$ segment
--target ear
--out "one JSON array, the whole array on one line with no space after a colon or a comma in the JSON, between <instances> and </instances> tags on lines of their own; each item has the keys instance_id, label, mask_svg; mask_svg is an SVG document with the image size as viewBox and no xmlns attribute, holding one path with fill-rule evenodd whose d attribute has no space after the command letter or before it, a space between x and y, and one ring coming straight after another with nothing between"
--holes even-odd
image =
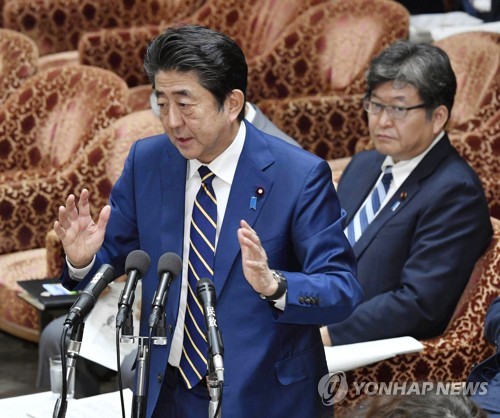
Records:
<instances>
[{"instance_id":1,"label":"ear","mask_svg":"<svg viewBox=\"0 0 500 418\"><path fill-rule=\"evenodd\" d=\"M238 89L234 89L226 99L226 105L229 113L230 121L233 122L236 120L244 105L244 95L242 91Z\"/></svg>"},{"instance_id":2,"label":"ear","mask_svg":"<svg viewBox=\"0 0 500 418\"><path fill-rule=\"evenodd\" d=\"M443 129L447 122L450 116L447 107L443 105L439 105L434 111L433 114L433 131L434 135L437 135Z\"/></svg>"}]
</instances>

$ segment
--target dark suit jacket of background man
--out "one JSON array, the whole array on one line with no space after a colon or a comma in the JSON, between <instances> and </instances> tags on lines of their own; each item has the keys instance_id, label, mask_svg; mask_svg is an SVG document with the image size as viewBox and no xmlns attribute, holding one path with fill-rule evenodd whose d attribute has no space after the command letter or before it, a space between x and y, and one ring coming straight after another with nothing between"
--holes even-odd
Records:
<instances>
[{"instance_id":1,"label":"dark suit jacket of background man","mask_svg":"<svg viewBox=\"0 0 500 418\"><path fill-rule=\"evenodd\" d=\"M500 418L500 297L497 297L490 306L485 319L484 331L485 337L490 343L496 347L496 353L479 364L472 370L467 382L473 388L475 384L487 382L487 393L480 389L471 396L474 401L489 413L489 418Z\"/></svg>"},{"instance_id":2,"label":"dark suit jacket of background man","mask_svg":"<svg viewBox=\"0 0 500 418\"><path fill-rule=\"evenodd\" d=\"M408 335L421 339L437 336L444 331L473 269L474 264L491 240L492 230L487 203L478 177L452 146L446 134L428 153L396 192L355 244L353 248L358 261L358 279L364 291L365 300L346 321L328 326L333 345L353 343ZM339 180L338 193L341 205L347 211L346 226L356 213L379 176L385 156L372 149L355 155Z\"/></svg>"},{"instance_id":3,"label":"dark suit jacket of background man","mask_svg":"<svg viewBox=\"0 0 500 418\"><path fill-rule=\"evenodd\" d=\"M246 122L246 138L233 181L216 251L213 282L217 293L217 319L225 347L224 361L225 373L222 408L222 415L241 418L268 417L317 416L325 408L316 389L319 379L327 373L325 354L319 331L319 325L345 319L360 301L362 293L354 275L355 259L343 233L341 211L331 180L331 172L327 163L308 152L267 135ZM187 162L164 134L138 141L132 147L123 172L112 191L110 201L112 209L105 240L92 270L78 286L83 288L102 263L115 264L117 277L122 274L126 256L132 250L140 248L150 254L152 267L142 281L141 335L148 336L147 325L151 310L150 303L158 283L155 266L163 252L182 254L183 248L185 194ZM257 232L267 255L270 268L284 271L288 284L285 311L280 311L271 303L261 299L244 278L237 232L241 219L245 219ZM179 276L171 285L166 310L167 346L153 346L149 384L148 417L156 403L166 368L178 312L181 281ZM264 189L254 209L250 203L258 188ZM63 283L70 288L77 284L66 276Z\"/></svg>"}]
</instances>

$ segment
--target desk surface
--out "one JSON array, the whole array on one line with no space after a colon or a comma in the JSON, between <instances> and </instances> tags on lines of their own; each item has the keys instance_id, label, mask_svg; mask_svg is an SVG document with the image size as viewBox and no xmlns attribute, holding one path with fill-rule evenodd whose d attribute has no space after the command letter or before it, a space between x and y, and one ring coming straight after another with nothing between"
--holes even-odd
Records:
<instances>
[{"instance_id":1,"label":"desk surface","mask_svg":"<svg viewBox=\"0 0 500 418\"><path fill-rule=\"evenodd\" d=\"M11 418L44 418L52 416L55 404L58 397L49 392L42 392L37 394L0 399L0 417ZM96 417L117 418L121 418L121 405L119 391L86 398L68 400L66 418L92 418ZM130 417L131 411L132 395L132 390L126 389L123 393L124 397L125 415Z\"/></svg>"}]
</instances>

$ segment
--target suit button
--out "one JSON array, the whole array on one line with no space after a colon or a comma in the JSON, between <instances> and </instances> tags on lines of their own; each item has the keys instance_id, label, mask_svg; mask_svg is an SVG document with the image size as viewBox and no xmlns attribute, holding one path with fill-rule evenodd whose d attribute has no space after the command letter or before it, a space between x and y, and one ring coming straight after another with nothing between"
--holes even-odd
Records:
<instances>
[{"instance_id":1,"label":"suit button","mask_svg":"<svg viewBox=\"0 0 500 418\"><path fill-rule=\"evenodd\" d=\"M310 297L306 297L305 299L305 303L307 304L311 304L312 301Z\"/></svg>"},{"instance_id":2,"label":"suit button","mask_svg":"<svg viewBox=\"0 0 500 418\"><path fill-rule=\"evenodd\" d=\"M169 334L172 334L173 332L173 327L174 326L170 325L169 324L168 329Z\"/></svg>"},{"instance_id":3,"label":"suit button","mask_svg":"<svg viewBox=\"0 0 500 418\"><path fill-rule=\"evenodd\" d=\"M302 304L304 303L304 297L300 296L298 299L299 303Z\"/></svg>"},{"instance_id":4,"label":"suit button","mask_svg":"<svg viewBox=\"0 0 500 418\"><path fill-rule=\"evenodd\" d=\"M157 376L157 381L158 383L162 383L163 376L160 372Z\"/></svg>"}]
</instances>

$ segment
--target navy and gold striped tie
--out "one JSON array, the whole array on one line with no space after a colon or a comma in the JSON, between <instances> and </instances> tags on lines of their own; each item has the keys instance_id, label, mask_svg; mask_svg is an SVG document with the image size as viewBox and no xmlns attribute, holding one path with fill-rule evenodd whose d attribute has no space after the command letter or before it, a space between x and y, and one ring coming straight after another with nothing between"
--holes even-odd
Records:
<instances>
[{"instance_id":1,"label":"navy and gold striped tie","mask_svg":"<svg viewBox=\"0 0 500 418\"><path fill-rule=\"evenodd\" d=\"M199 279L206 278L213 280L213 269L215 254L215 244L217 221L217 201L212 185L212 181L215 176L206 166L200 166L199 172L202 182L194 203L190 231L190 243L188 273L188 288L184 330L184 338L179 370L188 388L192 388L206 375L207 367L207 354L208 348L206 338L206 327L203 314L203 310L196 297L196 286Z\"/></svg>"}]
</instances>

